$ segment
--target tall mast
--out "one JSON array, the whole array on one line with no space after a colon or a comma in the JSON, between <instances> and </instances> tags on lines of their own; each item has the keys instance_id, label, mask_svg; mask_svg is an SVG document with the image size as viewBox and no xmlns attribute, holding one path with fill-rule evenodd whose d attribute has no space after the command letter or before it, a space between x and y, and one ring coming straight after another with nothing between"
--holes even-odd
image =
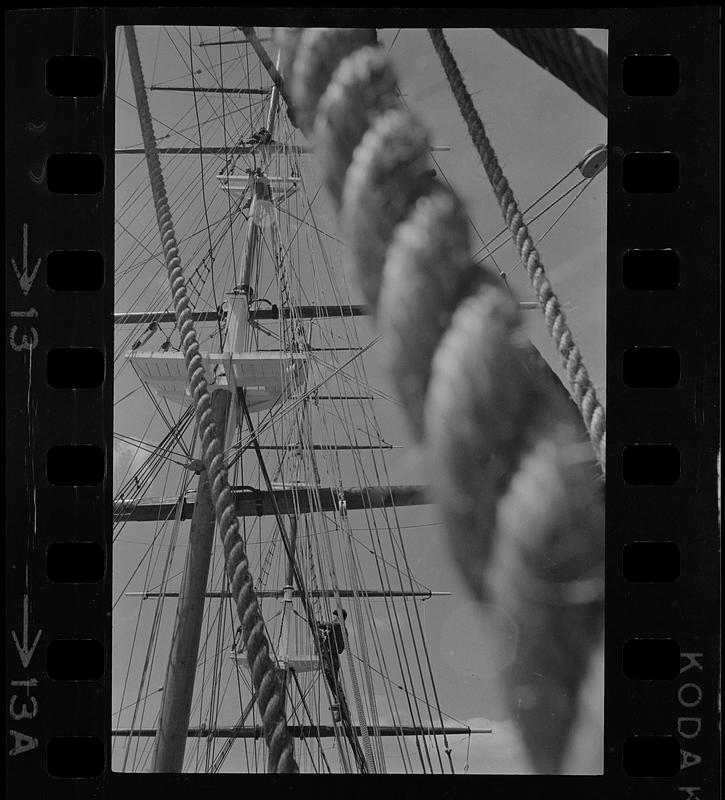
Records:
<instances>
[{"instance_id":1,"label":"tall mast","mask_svg":"<svg viewBox=\"0 0 725 800\"><path fill-rule=\"evenodd\" d=\"M265 128L272 134L274 129L279 100L279 83L274 83L272 90L272 95L270 99L270 104ZM278 53L275 67L277 72L279 72L281 53Z\"/></svg>"},{"instance_id":2,"label":"tall mast","mask_svg":"<svg viewBox=\"0 0 725 800\"><path fill-rule=\"evenodd\" d=\"M182 772L194 686L209 569L215 533L215 517L207 471L203 470L198 481L196 499L189 535L189 543L175 620L170 653L164 682L158 731L154 744L151 772ZM226 429L230 403L230 392L220 388L212 393L212 411L214 422L220 429Z\"/></svg>"},{"instance_id":3,"label":"tall mast","mask_svg":"<svg viewBox=\"0 0 725 800\"><path fill-rule=\"evenodd\" d=\"M187 740L210 562L217 527L207 475L205 470L199 479L189 538L189 544L172 636L172 643L162 695L159 727L154 746L151 772L181 772ZM227 374L228 388L215 388L212 392L212 409L214 424L223 432L224 450L228 448L234 437L238 408L237 390L230 358ZM248 297L236 287L230 298L229 320L225 351L231 357L245 350L246 335L248 324ZM253 264L257 230L253 222L247 241L247 263ZM276 104L275 99L270 105L270 113Z\"/></svg>"},{"instance_id":4,"label":"tall mast","mask_svg":"<svg viewBox=\"0 0 725 800\"><path fill-rule=\"evenodd\" d=\"M282 629L280 639L280 648L278 654L279 659L285 666L279 670L280 678L285 691L283 702L286 702L289 674L288 658L290 654L290 642L292 623L292 609L294 585L294 567L297 533L297 521L295 516L290 516L289 551L287 562L283 600L282 621Z\"/></svg>"}]
</instances>

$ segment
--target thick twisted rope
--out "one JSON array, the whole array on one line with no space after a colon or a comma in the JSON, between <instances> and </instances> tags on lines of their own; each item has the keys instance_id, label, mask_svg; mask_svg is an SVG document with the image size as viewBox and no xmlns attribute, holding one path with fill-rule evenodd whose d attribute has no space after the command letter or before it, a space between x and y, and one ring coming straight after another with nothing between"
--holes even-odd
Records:
<instances>
[{"instance_id":1,"label":"thick twisted rope","mask_svg":"<svg viewBox=\"0 0 725 800\"><path fill-rule=\"evenodd\" d=\"M429 141L423 125L399 104L396 79L381 50L364 44L363 32L326 32L296 31L287 35L286 69L298 118L311 123L328 190L338 207L359 284L386 337L386 358L415 435L428 450L435 475L432 483L457 561L477 597L500 604L518 623L525 641L508 682L508 700L516 712L525 698L524 738L537 768L545 772L560 766L576 709L576 692L601 629L602 595L601 497L594 477L596 468L576 410L524 336L517 304L494 273L473 264L465 214L456 196L430 176ZM577 627L583 611L599 623ZM547 308L554 309L541 280L537 280ZM552 712L558 715L555 730L546 731ZM502 586L498 575L511 574ZM567 636L570 624L578 635Z\"/></svg>"},{"instance_id":2,"label":"thick twisted rope","mask_svg":"<svg viewBox=\"0 0 725 800\"><path fill-rule=\"evenodd\" d=\"M223 447L212 420L211 403L197 336L192 320L192 311L187 292L158 154L133 26L126 26L124 30L131 64L133 81L157 218L177 322L180 332L202 447L202 459L208 474L215 514L224 549L226 568L242 631L242 636L263 722L264 737L269 750L270 772L297 772L293 742L287 729L284 711L284 690L270 655L270 650L239 527L234 501L223 460Z\"/></svg>"},{"instance_id":3,"label":"thick twisted rope","mask_svg":"<svg viewBox=\"0 0 725 800\"><path fill-rule=\"evenodd\" d=\"M554 418L541 421L548 431L528 453L498 511L498 537L486 576L492 593L518 624L518 653L504 677L510 698L516 698L516 714L525 744L539 773L559 772L565 755L564 746L580 712L581 704L576 702L597 645L601 642L604 545L603 503L591 503L592 475L582 468L584 459L575 446L568 449L558 446L563 437L557 429L561 422ZM543 506L539 501L542 496L556 501Z\"/></svg>"},{"instance_id":4,"label":"thick twisted rope","mask_svg":"<svg viewBox=\"0 0 725 800\"><path fill-rule=\"evenodd\" d=\"M545 270L510 186L502 171L481 119L466 88L456 61L441 29L429 29L429 33L441 61L443 68L500 207L545 318L550 333L560 355L575 401L580 409L601 468L605 472L605 413L594 388L559 301L546 275Z\"/></svg>"},{"instance_id":5,"label":"thick twisted rope","mask_svg":"<svg viewBox=\"0 0 725 800\"><path fill-rule=\"evenodd\" d=\"M496 33L567 85L588 103L606 116L608 112L608 61L607 54L571 28L492 28Z\"/></svg>"}]
</instances>

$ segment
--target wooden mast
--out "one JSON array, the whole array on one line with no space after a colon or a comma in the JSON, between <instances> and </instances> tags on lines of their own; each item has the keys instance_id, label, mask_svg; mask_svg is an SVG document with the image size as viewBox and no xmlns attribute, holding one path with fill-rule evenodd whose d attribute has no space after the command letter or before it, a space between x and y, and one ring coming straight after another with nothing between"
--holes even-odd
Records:
<instances>
[{"instance_id":1,"label":"wooden mast","mask_svg":"<svg viewBox=\"0 0 725 800\"><path fill-rule=\"evenodd\" d=\"M208 476L205 470L200 475L190 534L189 547L175 621L171 648L163 691L158 732L154 743L151 772L176 772L182 769L188 728L210 560L215 527L215 516ZM143 105L148 114L148 108L145 99L144 79L133 26L125 29L129 58L129 64L133 79L149 170L153 183L154 137L146 135ZM233 396L228 390L220 390L211 395L212 420L224 437Z\"/></svg>"},{"instance_id":2,"label":"wooden mast","mask_svg":"<svg viewBox=\"0 0 725 800\"><path fill-rule=\"evenodd\" d=\"M182 771L190 718L209 569L216 528L216 523L209 482L205 470L199 479L190 532L189 545L172 637L172 643L163 690L159 726L154 745L151 771L163 773ZM251 272L260 232L254 216L251 212L245 247L246 253L243 285L235 287L230 296L228 325L225 352L232 356L245 350L249 315ZM237 388L234 384L234 370L230 363L227 377L229 389L217 388L212 392L212 407L213 419L218 431L223 432L224 450L228 448L234 438L238 408ZM276 86L271 94L267 128L271 133L274 125L279 95Z\"/></svg>"},{"instance_id":3,"label":"wooden mast","mask_svg":"<svg viewBox=\"0 0 725 800\"><path fill-rule=\"evenodd\" d=\"M165 773L182 771L192 701L210 562L215 532L215 517L207 471L203 470L198 481L196 499L189 535L189 543L175 619L171 648L163 689L158 732L154 744L151 771ZM212 411L214 423L220 431L226 429L231 397L229 390L218 389L212 393Z\"/></svg>"},{"instance_id":4,"label":"wooden mast","mask_svg":"<svg viewBox=\"0 0 725 800\"><path fill-rule=\"evenodd\" d=\"M282 629L280 639L280 648L277 655L278 659L284 666L279 669L280 678L284 689L284 702L286 707L287 687L289 680L289 667L287 663L287 659L290 653L290 641L292 625L294 578L294 573L297 532L297 519L294 515L290 516L289 549L283 593ZM287 712L285 707L285 717Z\"/></svg>"}]
</instances>

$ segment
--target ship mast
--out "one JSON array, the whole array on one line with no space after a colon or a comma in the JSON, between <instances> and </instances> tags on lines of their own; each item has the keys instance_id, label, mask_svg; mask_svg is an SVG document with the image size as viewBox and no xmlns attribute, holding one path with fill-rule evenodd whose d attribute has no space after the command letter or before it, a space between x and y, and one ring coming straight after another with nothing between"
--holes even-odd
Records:
<instances>
[{"instance_id":1,"label":"ship mast","mask_svg":"<svg viewBox=\"0 0 725 800\"><path fill-rule=\"evenodd\" d=\"M216 526L210 486L206 470L202 470L198 481L195 505L189 535L189 543L175 619L171 648L163 687L159 725L154 745L151 772L182 772L183 763L191 710L209 569ZM229 390L219 389L212 394L212 411L214 424L223 429L227 427L231 396Z\"/></svg>"},{"instance_id":2,"label":"ship mast","mask_svg":"<svg viewBox=\"0 0 725 800\"><path fill-rule=\"evenodd\" d=\"M189 537L189 544L172 636L172 642L162 694L159 726L154 744L151 772L181 772L187 740L210 562L217 527L207 475L204 469L199 478ZM251 271L254 263L260 230L254 212L256 203L267 186L256 180L245 247L244 277L241 285L235 286L229 296L229 313L225 353L232 357L245 351L247 330L249 325L249 301L251 297ZM234 438L238 409L238 390L234 384L235 370L230 357L226 373L228 388L216 387L212 392L212 414L217 430L224 431L223 448L226 452ZM266 124L271 137L278 105L279 89L273 87Z\"/></svg>"}]
</instances>

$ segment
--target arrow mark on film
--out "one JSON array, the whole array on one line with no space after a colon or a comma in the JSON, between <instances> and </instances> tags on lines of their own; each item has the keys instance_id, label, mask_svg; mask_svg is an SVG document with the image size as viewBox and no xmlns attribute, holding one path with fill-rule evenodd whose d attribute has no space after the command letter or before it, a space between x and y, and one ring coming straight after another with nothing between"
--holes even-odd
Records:
<instances>
[{"instance_id":1,"label":"arrow mark on film","mask_svg":"<svg viewBox=\"0 0 725 800\"><path fill-rule=\"evenodd\" d=\"M15 632L11 632L12 637L24 668L27 669L43 631L39 629L31 646L28 650L29 604L28 593L24 594L23 617L23 639L21 645Z\"/></svg>"},{"instance_id":2,"label":"arrow mark on film","mask_svg":"<svg viewBox=\"0 0 725 800\"><path fill-rule=\"evenodd\" d=\"M21 289L26 296L28 294L36 277L42 259L38 258L34 268L30 274L28 272L28 224L23 224L23 249L22 272L18 269L16 261L10 258Z\"/></svg>"}]
</instances>

